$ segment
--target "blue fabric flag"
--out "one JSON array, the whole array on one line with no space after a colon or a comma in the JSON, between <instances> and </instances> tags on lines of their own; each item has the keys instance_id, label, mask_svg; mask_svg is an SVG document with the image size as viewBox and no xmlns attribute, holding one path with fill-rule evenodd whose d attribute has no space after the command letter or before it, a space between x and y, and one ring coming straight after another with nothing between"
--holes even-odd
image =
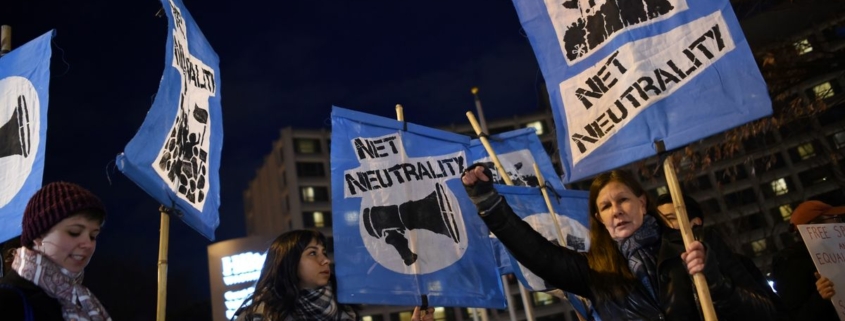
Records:
<instances>
[{"instance_id":1,"label":"blue fabric flag","mask_svg":"<svg viewBox=\"0 0 845 321\"><path fill-rule=\"evenodd\" d=\"M135 137L128 143L124 152L117 156L118 168L158 202L179 212L182 219L190 226L210 240L214 240L214 232L219 224L218 210L220 203L219 169L223 138L220 86L219 59L181 0L161 0L168 19L168 29L163 76L154 102L144 122Z\"/></svg>"},{"instance_id":2,"label":"blue fabric flag","mask_svg":"<svg viewBox=\"0 0 845 321\"><path fill-rule=\"evenodd\" d=\"M430 306L505 308L506 302L487 228L478 216L459 179L468 162L469 137L340 108L333 107L332 119L331 159L333 230L338 285L337 294L339 302L392 305L421 305L421 295L426 295Z\"/></svg>"},{"instance_id":3,"label":"blue fabric flag","mask_svg":"<svg viewBox=\"0 0 845 321\"><path fill-rule=\"evenodd\" d=\"M520 20L528 35L546 81L556 125L558 142L564 171L564 182L569 183L658 154L654 143L662 140L667 150L676 149L692 142L771 114L771 103L766 86L728 0L693 1L689 0L513 0Z\"/></svg>"},{"instance_id":4,"label":"blue fabric flag","mask_svg":"<svg viewBox=\"0 0 845 321\"><path fill-rule=\"evenodd\" d=\"M0 59L0 183L0 243L22 233L22 216L29 199L42 185L46 139L50 73L51 41L55 31L50 31L1 57Z\"/></svg>"},{"instance_id":5,"label":"blue fabric flag","mask_svg":"<svg viewBox=\"0 0 845 321\"><path fill-rule=\"evenodd\" d=\"M537 164L545 180L554 188L560 190L565 189L553 166L550 158L536 134L535 128L524 128L500 134L492 135L487 139L515 186L539 186L539 181L533 169L533 164ZM471 158L478 162L487 163L488 167L494 168L494 164L479 139L473 139L470 147ZM498 184L505 184L503 179L499 175L498 171L492 170L494 182Z\"/></svg>"},{"instance_id":6,"label":"blue fabric flag","mask_svg":"<svg viewBox=\"0 0 845 321\"><path fill-rule=\"evenodd\" d=\"M584 252L588 250L590 245L588 216L588 192L575 190L559 190L548 193L560 226L560 234L564 239L564 245L573 250ZM558 235L543 196L539 188L499 185L494 185L498 192L503 195L508 203L517 215L532 226L537 231L554 243L558 244ZM554 289L529 270L517 262L509 253L510 263L499 263L500 267L511 265L514 273L526 289L533 291L543 291ZM495 242L498 246L502 246L500 242Z\"/></svg>"}]
</instances>

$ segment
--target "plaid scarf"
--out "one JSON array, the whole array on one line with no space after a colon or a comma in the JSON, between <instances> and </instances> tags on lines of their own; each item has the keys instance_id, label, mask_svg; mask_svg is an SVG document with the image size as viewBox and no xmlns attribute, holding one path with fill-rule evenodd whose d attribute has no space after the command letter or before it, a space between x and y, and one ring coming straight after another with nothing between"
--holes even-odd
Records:
<instances>
[{"instance_id":1,"label":"plaid scarf","mask_svg":"<svg viewBox=\"0 0 845 321\"><path fill-rule=\"evenodd\" d=\"M63 268L39 252L31 250L25 247L21 247L16 251L12 267L21 277L37 285L51 297L57 299L61 305L64 320L71 321L110 321L111 319L105 309L88 288L82 285L83 273L74 274Z\"/></svg>"},{"instance_id":2,"label":"plaid scarf","mask_svg":"<svg viewBox=\"0 0 845 321\"><path fill-rule=\"evenodd\" d=\"M638 278L652 296L656 299L658 286L657 267L657 255L660 244L660 228L655 218L651 215L645 214L642 225L629 237L618 243L620 252L628 259L629 268L636 278Z\"/></svg>"},{"instance_id":3,"label":"plaid scarf","mask_svg":"<svg viewBox=\"0 0 845 321\"><path fill-rule=\"evenodd\" d=\"M335 301L333 292L331 286L325 286L320 288L300 291L300 295L296 302L295 307L291 316L286 319L291 320L305 320L328 321L353 321L357 319L356 313L348 306L343 306L339 309L337 302Z\"/></svg>"}]
</instances>

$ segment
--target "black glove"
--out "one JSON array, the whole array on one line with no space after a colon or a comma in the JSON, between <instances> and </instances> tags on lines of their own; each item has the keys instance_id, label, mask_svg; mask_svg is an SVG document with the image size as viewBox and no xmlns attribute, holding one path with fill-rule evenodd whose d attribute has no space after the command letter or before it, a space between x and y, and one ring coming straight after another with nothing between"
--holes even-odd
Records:
<instances>
[{"instance_id":1,"label":"black glove","mask_svg":"<svg viewBox=\"0 0 845 321\"><path fill-rule=\"evenodd\" d=\"M480 211L484 211L488 210L496 204L497 204L500 197L493 186L493 176L491 170L481 163L476 163L466 169L462 175L462 178L467 172L479 167L483 167L483 174L488 177L487 182L479 179L472 186L464 185L466 191L472 201Z\"/></svg>"}]
</instances>

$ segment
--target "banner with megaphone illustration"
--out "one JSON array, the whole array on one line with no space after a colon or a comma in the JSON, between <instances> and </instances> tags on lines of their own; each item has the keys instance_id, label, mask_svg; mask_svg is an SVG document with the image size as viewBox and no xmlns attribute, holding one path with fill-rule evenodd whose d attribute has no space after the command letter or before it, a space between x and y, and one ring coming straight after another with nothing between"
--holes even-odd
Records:
<instances>
[{"instance_id":1,"label":"banner with megaphone illustration","mask_svg":"<svg viewBox=\"0 0 845 321\"><path fill-rule=\"evenodd\" d=\"M560 226L560 234L563 238L563 244L570 249L585 253L590 247L588 212L588 192L576 190L554 190L549 192L549 196ZM543 196L539 188L501 185L494 185L499 194L502 194L515 213L551 242L558 244L558 235ZM508 253L507 257L501 256L502 260L509 259L511 264L499 262L498 266L511 266L511 269L526 289L533 291L543 291L554 289L529 270L517 262L515 258ZM495 245L503 247L500 242L494 242Z\"/></svg>"},{"instance_id":2,"label":"banner with megaphone illustration","mask_svg":"<svg viewBox=\"0 0 845 321\"><path fill-rule=\"evenodd\" d=\"M30 197L41 187L44 167L50 75L51 41L56 31L51 31L0 57L0 183L0 243L22 233L22 216Z\"/></svg>"},{"instance_id":3,"label":"banner with megaphone illustration","mask_svg":"<svg viewBox=\"0 0 845 321\"><path fill-rule=\"evenodd\" d=\"M391 305L422 305L421 295L427 296L429 306L504 308L506 303L487 228L478 216L459 179L468 162L469 137L336 107L332 112L331 158L333 233L338 284L337 297L340 302Z\"/></svg>"}]
</instances>

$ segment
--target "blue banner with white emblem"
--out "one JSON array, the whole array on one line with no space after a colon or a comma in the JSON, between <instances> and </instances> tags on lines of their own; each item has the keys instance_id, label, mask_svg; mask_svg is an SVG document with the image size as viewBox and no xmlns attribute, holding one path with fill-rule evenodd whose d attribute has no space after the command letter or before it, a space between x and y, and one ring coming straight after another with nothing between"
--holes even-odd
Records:
<instances>
[{"instance_id":1,"label":"blue banner with white emblem","mask_svg":"<svg viewBox=\"0 0 845 321\"><path fill-rule=\"evenodd\" d=\"M0 57L0 183L0 243L22 233L22 216L29 199L42 185L46 140L50 74L51 42L55 32L51 31Z\"/></svg>"},{"instance_id":2,"label":"blue banner with white emblem","mask_svg":"<svg viewBox=\"0 0 845 321\"><path fill-rule=\"evenodd\" d=\"M576 181L657 154L656 142L662 141L667 151L771 114L772 110L767 88L728 0L693 1L689 0L513 0L517 13L533 47L546 81L556 125L558 142L564 171L564 182Z\"/></svg>"},{"instance_id":3,"label":"blue banner with white emblem","mask_svg":"<svg viewBox=\"0 0 845 321\"><path fill-rule=\"evenodd\" d=\"M183 221L210 240L214 240L214 232L219 224L218 210L220 203L219 171L223 137L222 113L221 108L219 59L181 0L161 0L169 24L165 55L165 67L159 89L154 102L137 134L127 145L124 152L117 156L117 165L122 172L162 205L176 210Z\"/></svg>"},{"instance_id":4,"label":"blue banner with white emblem","mask_svg":"<svg viewBox=\"0 0 845 321\"><path fill-rule=\"evenodd\" d=\"M332 112L331 161L333 233L338 284L337 297L340 302L391 305L421 305L421 295L427 296L429 306L504 308L506 303L487 228L478 216L459 179L468 162L469 137L335 107Z\"/></svg>"},{"instance_id":5,"label":"blue banner with white emblem","mask_svg":"<svg viewBox=\"0 0 845 321\"><path fill-rule=\"evenodd\" d=\"M534 128L529 127L489 136L488 141L504 169L516 186L539 186L539 180L533 168L533 164L537 164L541 174L547 183L556 189L563 190L565 188L554 168L551 160L538 137ZM478 138L471 141L471 158L478 162L484 163L491 169L495 168L493 163L486 150ZM505 184L497 170L492 170L494 182L496 184Z\"/></svg>"},{"instance_id":6,"label":"blue banner with white emblem","mask_svg":"<svg viewBox=\"0 0 845 321\"><path fill-rule=\"evenodd\" d=\"M560 233L555 232L555 225L540 189L531 187L494 185L499 194L503 196L516 214L530 225L538 232L555 244L560 244L558 240L559 236L563 237L563 244L570 249L586 253L590 245L588 214L588 192L576 190L550 190L548 194L560 227ZM517 262L509 253L507 257L501 256L502 260L509 259L511 263L499 263L499 267L511 265L511 269L526 289L533 291L542 291L554 289L537 276ZM494 242L494 245L502 246L500 242Z\"/></svg>"}]
</instances>

